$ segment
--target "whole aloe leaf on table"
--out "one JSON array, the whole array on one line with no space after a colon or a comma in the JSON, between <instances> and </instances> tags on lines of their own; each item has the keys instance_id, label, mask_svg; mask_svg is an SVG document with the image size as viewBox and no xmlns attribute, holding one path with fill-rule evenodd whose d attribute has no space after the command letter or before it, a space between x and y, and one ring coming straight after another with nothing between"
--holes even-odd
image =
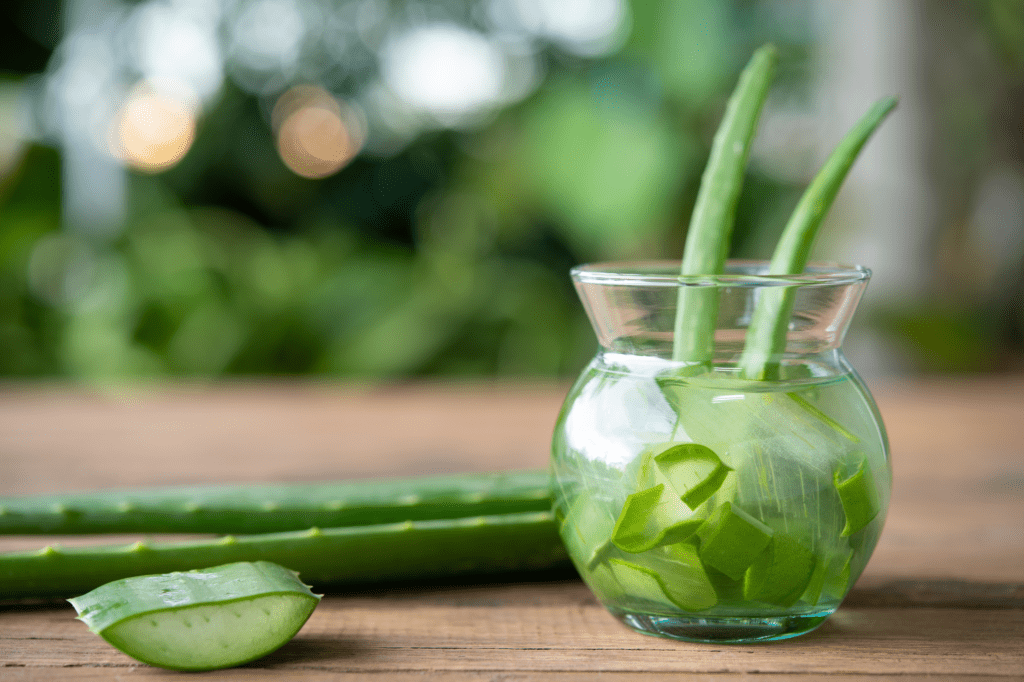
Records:
<instances>
[{"instance_id":1,"label":"whole aloe leaf on table","mask_svg":"<svg viewBox=\"0 0 1024 682\"><path fill-rule=\"evenodd\" d=\"M132 490L9 497L0 497L0 534L161 533L259 533L303 530L312 527L340 527L390 523L399 521L441 519L551 510L548 473L540 469L487 473L465 473L409 478L353 480L324 483L252 484L144 488Z\"/></svg>"}]
</instances>

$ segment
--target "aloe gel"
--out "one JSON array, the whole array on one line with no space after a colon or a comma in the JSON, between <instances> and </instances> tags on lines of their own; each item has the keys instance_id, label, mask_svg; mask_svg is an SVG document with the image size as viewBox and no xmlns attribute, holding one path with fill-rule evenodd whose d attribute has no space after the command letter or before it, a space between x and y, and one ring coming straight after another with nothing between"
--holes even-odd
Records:
<instances>
[{"instance_id":1,"label":"aloe gel","mask_svg":"<svg viewBox=\"0 0 1024 682\"><path fill-rule=\"evenodd\" d=\"M639 266L581 266L572 275L598 336L600 350L568 395L555 430L552 463L555 512L569 555L600 601L624 624L642 632L692 641L739 642L788 638L811 630L833 613L865 567L881 531L889 499L891 471L885 433L872 397L840 351L843 337L870 273L862 268L815 266L800 276L766 276L767 263L730 263L721 276L680 277L674 262ZM747 379L741 361L746 328L759 298L769 291L783 291L794 307L784 350L772 357L777 379ZM674 312L681 287L715 288L719 306L711 363L691 364L673 359Z\"/></svg>"}]
</instances>

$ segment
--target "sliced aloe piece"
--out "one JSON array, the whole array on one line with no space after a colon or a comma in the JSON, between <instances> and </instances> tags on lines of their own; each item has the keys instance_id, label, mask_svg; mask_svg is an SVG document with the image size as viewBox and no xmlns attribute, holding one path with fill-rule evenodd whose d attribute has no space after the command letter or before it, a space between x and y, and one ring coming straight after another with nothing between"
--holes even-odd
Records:
<instances>
[{"instance_id":1,"label":"sliced aloe piece","mask_svg":"<svg viewBox=\"0 0 1024 682\"><path fill-rule=\"evenodd\" d=\"M651 555L644 556L643 564L614 557L610 559L608 564L617 582L630 597L662 605L670 610L701 611L711 608L717 603L716 594L698 557L694 547L682 544L680 551L674 553L674 560Z\"/></svg>"},{"instance_id":2,"label":"sliced aloe piece","mask_svg":"<svg viewBox=\"0 0 1024 682\"><path fill-rule=\"evenodd\" d=\"M827 573L828 562L824 560L820 557L816 557L814 567L806 588L800 599L811 605L816 605L820 600Z\"/></svg>"},{"instance_id":3,"label":"sliced aloe piece","mask_svg":"<svg viewBox=\"0 0 1024 682\"><path fill-rule=\"evenodd\" d=\"M874 480L867 463L866 457L860 463L855 473L847 478L841 479L840 472L836 471L834 475L834 484L840 498L846 520L845 526L840 534L845 538L865 528L878 514L881 508Z\"/></svg>"},{"instance_id":4,"label":"sliced aloe piece","mask_svg":"<svg viewBox=\"0 0 1024 682\"><path fill-rule=\"evenodd\" d=\"M695 443L687 443L674 446L654 457L654 461L660 471L680 495L681 500L693 511L713 495L721 486L728 474L732 469L723 463L716 453L706 446Z\"/></svg>"},{"instance_id":5,"label":"sliced aloe piece","mask_svg":"<svg viewBox=\"0 0 1024 682\"><path fill-rule=\"evenodd\" d=\"M605 505L594 501L588 492L580 492L570 505L568 513L562 523L560 534L569 554L585 564L588 570L593 570L594 566L604 560L615 520Z\"/></svg>"},{"instance_id":6,"label":"sliced aloe piece","mask_svg":"<svg viewBox=\"0 0 1024 682\"><path fill-rule=\"evenodd\" d=\"M790 536L782 533L775 533L767 548L754 561L746 571L744 581L744 598L785 607L794 605L806 590L814 572L816 562L814 554Z\"/></svg>"},{"instance_id":7,"label":"sliced aloe piece","mask_svg":"<svg viewBox=\"0 0 1024 682\"><path fill-rule=\"evenodd\" d=\"M105 584L86 594L69 600L89 628L119 650L144 663L173 670L196 671L232 667L263 657L289 641L309 618L321 598L298 579L297 574L277 564L261 561L236 563L208 569L128 578Z\"/></svg>"},{"instance_id":8,"label":"sliced aloe piece","mask_svg":"<svg viewBox=\"0 0 1024 682\"><path fill-rule=\"evenodd\" d=\"M702 523L701 519L681 518L675 506L681 507L678 497L662 483L628 496L611 535L611 541L618 548L631 553L643 552L662 545L682 542L691 537Z\"/></svg>"},{"instance_id":9,"label":"sliced aloe piece","mask_svg":"<svg viewBox=\"0 0 1024 682\"><path fill-rule=\"evenodd\" d=\"M809 604L814 605L821 601L822 596L826 595L841 599L846 593L850 572L851 551L847 550L831 557L816 557L815 566L807 586L800 599Z\"/></svg>"},{"instance_id":10,"label":"sliced aloe piece","mask_svg":"<svg viewBox=\"0 0 1024 682\"><path fill-rule=\"evenodd\" d=\"M623 588L618 582L609 562L596 564L593 568L583 575L585 582L598 599L605 604L612 604L622 599L626 594Z\"/></svg>"},{"instance_id":11,"label":"sliced aloe piece","mask_svg":"<svg viewBox=\"0 0 1024 682\"><path fill-rule=\"evenodd\" d=\"M700 557L705 564L736 580L742 579L747 569L768 545L773 535L773 530L743 510L726 501L714 511L711 516L697 529L697 534L700 539Z\"/></svg>"}]
</instances>

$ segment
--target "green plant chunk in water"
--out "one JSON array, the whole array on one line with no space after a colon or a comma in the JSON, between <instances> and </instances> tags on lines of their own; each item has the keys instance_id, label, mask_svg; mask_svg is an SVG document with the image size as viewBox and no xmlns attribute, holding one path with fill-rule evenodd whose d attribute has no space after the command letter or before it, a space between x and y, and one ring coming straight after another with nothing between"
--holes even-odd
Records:
<instances>
[{"instance_id":1,"label":"green plant chunk in water","mask_svg":"<svg viewBox=\"0 0 1024 682\"><path fill-rule=\"evenodd\" d=\"M320 598L298 579L297 574L277 564L261 561L235 563L202 570L132 577L105 584L86 594L69 600L89 628L119 650L144 663L173 670L196 671L233 667L265 656L292 639L313 612Z\"/></svg>"},{"instance_id":2,"label":"green plant chunk in water","mask_svg":"<svg viewBox=\"0 0 1024 682\"><path fill-rule=\"evenodd\" d=\"M742 579L747 569L769 544L773 535L773 530L735 505L725 501L698 529L697 534L700 539L700 557L705 564L736 580Z\"/></svg>"},{"instance_id":3,"label":"green plant chunk in water","mask_svg":"<svg viewBox=\"0 0 1024 682\"><path fill-rule=\"evenodd\" d=\"M653 487L628 496L613 530L611 538L613 544L624 551L632 553L640 553L662 545L683 542L692 536L703 521L691 518L681 519L672 513L672 502L678 503L673 492L668 490L664 484L659 484Z\"/></svg>"},{"instance_id":4,"label":"green plant chunk in water","mask_svg":"<svg viewBox=\"0 0 1024 682\"><path fill-rule=\"evenodd\" d=\"M677 492L682 491L679 498L693 511L718 491L728 474L732 469L723 463L716 453L706 446L695 443L687 443L674 446L654 457L655 464Z\"/></svg>"},{"instance_id":5,"label":"green plant chunk in water","mask_svg":"<svg viewBox=\"0 0 1024 682\"><path fill-rule=\"evenodd\" d=\"M696 548L683 544L680 550L674 554L674 560L653 555L645 555L642 563L612 557L608 564L617 582L628 595L670 608L675 607L688 611L701 611L713 607L717 602L717 596L697 555Z\"/></svg>"},{"instance_id":6,"label":"green plant chunk in water","mask_svg":"<svg viewBox=\"0 0 1024 682\"><path fill-rule=\"evenodd\" d=\"M853 554L849 549L844 552L830 557L816 557L814 569L806 589L799 599L811 605L816 605L821 599L823 594L839 599L845 595L850 573L850 562Z\"/></svg>"},{"instance_id":7,"label":"green plant chunk in water","mask_svg":"<svg viewBox=\"0 0 1024 682\"><path fill-rule=\"evenodd\" d=\"M583 491L574 500L566 517L562 522L560 535L571 556L587 558L587 569L591 570L605 559L609 549L609 538L615 525L615 520L604 505L596 504L589 493Z\"/></svg>"},{"instance_id":8,"label":"green plant chunk in water","mask_svg":"<svg viewBox=\"0 0 1024 682\"><path fill-rule=\"evenodd\" d=\"M836 471L834 475L834 485L839 495L846 520L845 526L840 534L845 538L863 529L877 516L881 508L873 477L864 457L860 463L855 473L846 479L841 479L840 472Z\"/></svg>"},{"instance_id":9,"label":"green plant chunk in water","mask_svg":"<svg viewBox=\"0 0 1024 682\"><path fill-rule=\"evenodd\" d=\"M747 570L744 579L744 598L782 606L787 608L795 604L806 590L814 572L816 561L814 554L790 536L782 533L775 533L767 548L754 561Z\"/></svg>"}]
</instances>

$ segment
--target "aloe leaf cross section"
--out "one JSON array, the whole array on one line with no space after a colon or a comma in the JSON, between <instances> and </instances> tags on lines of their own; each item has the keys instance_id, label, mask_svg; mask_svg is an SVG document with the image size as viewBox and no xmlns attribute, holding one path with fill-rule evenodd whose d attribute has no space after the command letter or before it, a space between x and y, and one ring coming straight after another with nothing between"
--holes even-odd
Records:
<instances>
[{"instance_id":1,"label":"aloe leaf cross section","mask_svg":"<svg viewBox=\"0 0 1024 682\"><path fill-rule=\"evenodd\" d=\"M119 650L145 663L174 670L201 671L237 666L264 656L291 640L313 612L320 598L291 571L270 561L235 563L202 570L132 577L105 584L81 596L69 600L89 628Z\"/></svg>"}]
</instances>

